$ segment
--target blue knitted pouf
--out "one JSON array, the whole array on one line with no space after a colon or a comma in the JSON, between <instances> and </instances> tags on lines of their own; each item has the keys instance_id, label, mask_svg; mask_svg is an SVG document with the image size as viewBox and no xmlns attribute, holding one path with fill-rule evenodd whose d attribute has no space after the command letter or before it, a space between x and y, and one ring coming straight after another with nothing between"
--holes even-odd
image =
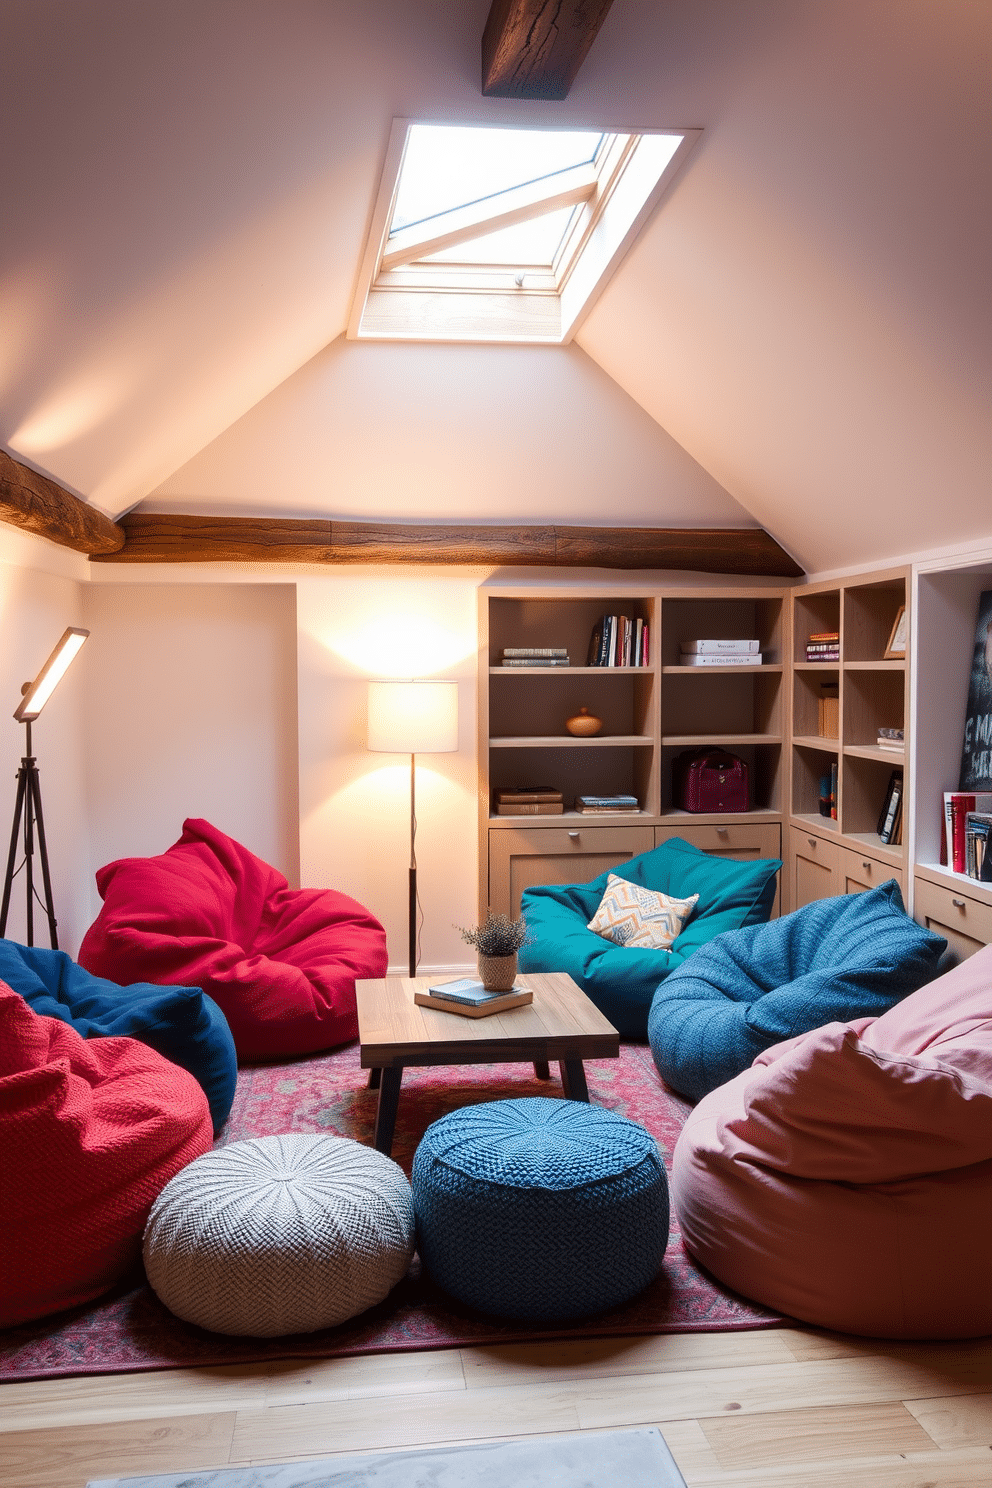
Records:
<instances>
[{"instance_id":1,"label":"blue knitted pouf","mask_svg":"<svg viewBox=\"0 0 992 1488\"><path fill-rule=\"evenodd\" d=\"M416 1152L412 1175L419 1253L429 1275L446 1291L465 1304L491 1314L535 1320L563 1320L584 1316L625 1303L651 1282L660 1269L668 1240L669 1206L665 1170L657 1144L644 1128L611 1112L583 1102L538 1097L495 1102L458 1109L429 1126Z\"/></svg>"}]
</instances>

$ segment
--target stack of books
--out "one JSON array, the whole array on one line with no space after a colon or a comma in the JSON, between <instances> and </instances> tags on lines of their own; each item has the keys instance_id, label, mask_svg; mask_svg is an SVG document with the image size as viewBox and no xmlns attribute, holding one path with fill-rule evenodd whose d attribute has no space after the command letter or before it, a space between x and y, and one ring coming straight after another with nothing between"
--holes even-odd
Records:
<instances>
[{"instance_id":1,"label":"stack of books","mask_svg":"<svg viewBox=\"0 0 992 1488\"><path fill-rule=\"evenodd\" d=\"M545 648L507 647L502 650L501 666L506 667L524 668L531 667L567 667L570 663L567 648Z\"/></svg>"},{"instance_id":2,"label":"stack of books","mask_svg":"<svg viewBox=\"0 0 992 1488\"><path fill-rule=\"evenodd\" d=\"M904 730L895 728L879 727L876 741L877 747L891 753L904 754Z\"/></svg>"},{"instance_id":3,"label":"stack of books","mask_svg":"<svg viewBox=\"0 0 992 1488\"><path fill-rule=\"evenodd\" d=\"M584 814L615 814L636 812L640 810L638 799L635 795L624 794L606 795L590 795L586 794L575 797L575 811Z\"/></svg>"},{"instance_id":4,"label":"stack of books","mask_svg":"<svg viewBox=\"0 0 992 1488\"><path fill-rule=\"evenodd\" d=\"M633 618L623 615L604 615L594 626L590 639L586 665L591 666L649 666L649 625L640 617Z\"/></svg>"},{"instance_id":5,"label":"stack of books","mask_svg":"<svg viewBox=\"0 0 992 1488\"><path fill-rule=\"evenodd\" d=\"M468 977L430 987L427 992L415 991L414 1002L419 1005L474 1018L482 1017L532 1003L534 993L522 987L514 987L508 992L488 991L480 981Z\"/></svg>"},{"instance_id":6,"label":"stack of books","mask_svg":"<svg viewBox=\"0 0 992 1488\"><path fill-rule=\"evenodd\" d=\"M944 826L941 861L955 871L987 882L992 880L992 862L986 857L985 848L989 835L987 823L992 822L992 793L955 791L943 793Z\"/></svg>"},{"instance_id":7,"label":"stack of books","mask_svg":"<svg viewBox=\"0 0 992 1488\"><path fill-rule=\"evenodd\" d=\"M758 639L719 638L684 640L680 642L679 665L699 667L761 665L763 658Z\"/></svg>"},{"instance_id":8,"label":"stack of books","mask_svg":"<svg viewBox=\"0 0 992 1488\"><path fill-rule=\"evenodd\" d=\"M835 631L813 633L808 639L805 650L805 662L836 662L840 660L839 632Z\"/></svg>"},{"instance_id":9,"label":"stack of books","mask_svg":"<svg viewBox=\"0 0 992 1488\"><path fill-rule=\"evenodd\" d=\"M494 807L497 815L514 816L532 816L564 813L563 792L552 786L536 785L499 787L494 790Z\"/></svg>"}]
</instances>

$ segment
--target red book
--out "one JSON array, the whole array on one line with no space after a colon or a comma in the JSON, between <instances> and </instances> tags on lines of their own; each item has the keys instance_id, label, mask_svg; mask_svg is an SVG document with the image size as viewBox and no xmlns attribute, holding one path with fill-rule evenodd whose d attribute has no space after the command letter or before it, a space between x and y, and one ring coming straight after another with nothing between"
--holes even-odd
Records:
<instances>
[{"instance_id":1,"label":"red book","mask_svg":"<svg viewBox=\"0 0 992 1488\"><path fill-rule=\"evenodd\" d=\"M951 794L951 866L955 872L966 873L966 814L975 810L975 794L955 792Z\"/></svg>"}]
</instances>

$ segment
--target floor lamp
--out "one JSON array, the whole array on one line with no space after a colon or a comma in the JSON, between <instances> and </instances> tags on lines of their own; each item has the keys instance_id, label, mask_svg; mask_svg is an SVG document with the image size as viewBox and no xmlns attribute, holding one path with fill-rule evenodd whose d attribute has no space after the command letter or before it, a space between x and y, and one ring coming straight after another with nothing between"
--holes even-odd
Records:
<instances>
[{"instance_id":1,"label":"floor lamp","mask_svg":"<svg viewBox=\"0 0 992 1488\"><path fill-rule=\"evenodd\" d=\"M412 979L417 973L417 899L415 761L417 753L454 752L458 746L458 714L456 681L373 681L369 683L368 710L368 749L373 752L410 753L410 856L409 879L409 974Z\"/></svg>"},{"instance_id":2,"label":"floor lamp","mask_svg":"<svg viewBox=\"0 0 992 1488\"><path fill-rule=\"evenodd\" d=\"M33 946L35 888L33 867L35 834L37 839L45 898L43 906L47 914L52 948L58 948L56 923L43 818L38 769L32 750L32 724L38 717L88 636L89 630L68 627L33 683L23 683L21 701L13 716L26 727L25 752L18 771L15 810L0 913L0 936L5 935L13 880L20 868L15 869L19 833L23 822L24 867L27 898L26 923L26 943Z\"/></svg>"}]
</instances>

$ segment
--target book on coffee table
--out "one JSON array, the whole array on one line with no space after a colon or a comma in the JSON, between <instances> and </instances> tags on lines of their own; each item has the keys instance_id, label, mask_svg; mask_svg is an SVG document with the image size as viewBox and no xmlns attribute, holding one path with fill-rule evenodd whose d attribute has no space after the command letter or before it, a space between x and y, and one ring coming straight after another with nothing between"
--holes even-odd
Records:
<instances>
[{"instance_id":1,"label":"book on coffee table","mask_svg":"<svg viewBox=\"0 0 992 1488\"><path fill-rule=\"evenodd\" d=\"M533 1002L533 993L524 987L515 987L506 992L498 991L488 991L479 980L464 978L430 987L427 992L415 991L414 996L415 1003L475 1018L486 1016Z\"/></svg>"}]
</instances>

